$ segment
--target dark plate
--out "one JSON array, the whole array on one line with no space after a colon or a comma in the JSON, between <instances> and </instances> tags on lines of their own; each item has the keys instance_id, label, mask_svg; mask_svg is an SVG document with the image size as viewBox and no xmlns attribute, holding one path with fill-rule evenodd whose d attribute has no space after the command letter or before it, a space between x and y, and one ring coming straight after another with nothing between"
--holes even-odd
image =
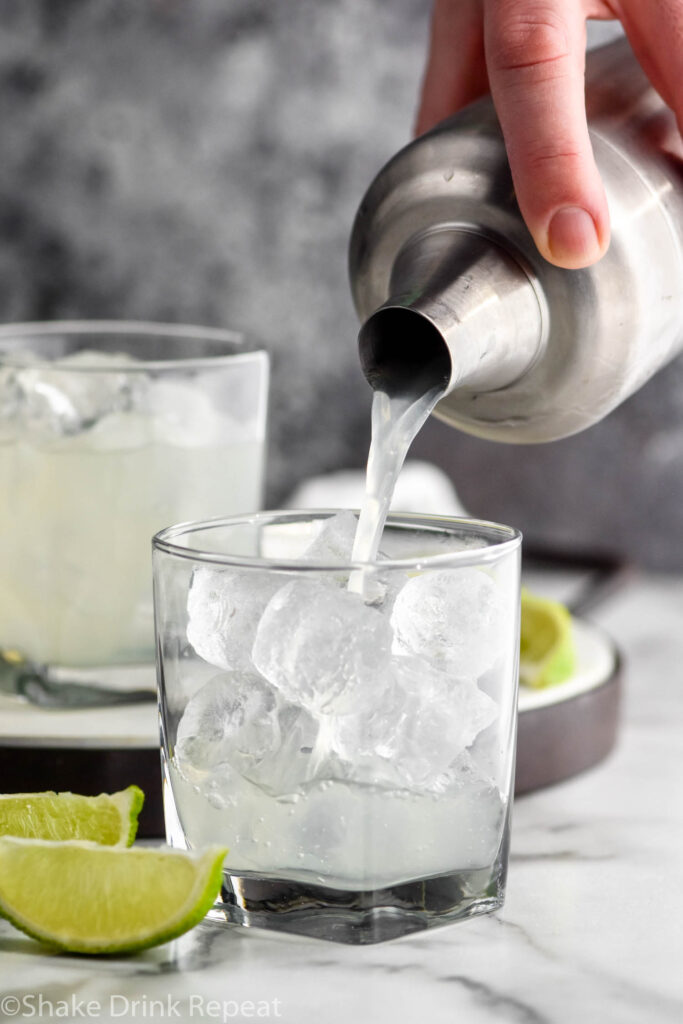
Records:
<instances>
[{"instance_id":1,"label":"dark plate","mask_svg":"<svg viewBox=\"0 0 683 1024\"><path fill-rule=\"evenodd\" d=\"M520 795L567 779L599 763L612 750L617 736L621 690L621 660L612 640L594 625L574 618L574 630L577 652L577 669L572 678L561 684L542 690L520 689L516 773L516 794Z\"/></svg>"}]
</instances>

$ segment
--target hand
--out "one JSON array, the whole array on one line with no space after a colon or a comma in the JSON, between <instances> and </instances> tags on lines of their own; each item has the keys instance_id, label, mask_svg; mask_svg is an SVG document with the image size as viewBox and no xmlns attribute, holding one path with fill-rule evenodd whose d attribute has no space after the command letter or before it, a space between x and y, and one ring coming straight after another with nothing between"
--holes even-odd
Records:
<instances>
[{"instance_id":1,"label":"hand","mask_svg":"<svg viewBox=\"0 0 683 1024\"><path fill-rule=\"evenodd\" d=\"M421 133L490 89L503 131L520 209L542 255L553 264L568 268L585 267L599 260L609 245L609 220L605 195L592 152L586 122L584 95L586 19L621 19L635 53L654 86L678 116L679 128L683 123L683 0L439 0L435 0L430 49L416 129Z\"/></svg>"}]
</instances>

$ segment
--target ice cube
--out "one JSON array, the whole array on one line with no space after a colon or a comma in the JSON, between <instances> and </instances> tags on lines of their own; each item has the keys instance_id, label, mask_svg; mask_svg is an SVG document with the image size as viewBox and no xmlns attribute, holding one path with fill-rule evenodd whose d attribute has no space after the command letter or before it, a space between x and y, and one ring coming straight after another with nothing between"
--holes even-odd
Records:
<instances>
[{"instance_id":1,"label":"ice cube","mask_svg":"<svg viewBox=\"0 0 683 1024\"><path fill-rule=\"evenodd\" d=\"M404 764L402 771L407 782L420 785L432 781L473 743L477 736L494 721L498 713L497 704L477 687L475 679L467 676L456 677L450 672L439 671L423 658L408 657L395 659L396 683L407 695L406 708L394 744L393 755L400 764Z\"/></svg>"},{"instance_id":2,"label":"ice cube","mask_svg":"<svg viewBox=\"0 0 683 1024\"><path fill-rule=\"evenodd\" d=\"M154 428L156 439L162 443L187 448L198 448L248 439L240 425L229 419L215 408L211 396L197 386L165 379L151 381L147 402L149 412L154 418Z\"/></svg>"},{"instance_id":3,"label":"ice cube","mask_svg":"<svg viewBox=\"0 0 683 1024\"><path fill-rule=\"evenodd\" d=\"M330 742L333 750L352 767L350 774L355 777L353 766L367 767L367 759L380 758L377 767L385 778L388 770L390 779L398 778L391 762L397 747L397 737L408 710L408 695L385 668L385 674L381 684L381 698L374 706L359 713L331 716L330 721Z\"/></svg>"},{"instance_id":4,"label":"ice cube","mask_svg":"<svg viewBox=\"0 0 683 1024\"><path fill-rule=\"evenodd\" d=\"M318 524L318 531L301 556L304 561L330 565L348 565L351 561L358 520L357 516L349 510L344 510ZM379 582L372 571L360 574L341 571L327 578L341 586L348 586L350 590L362 594L366 604L381 605L387 588ZM350 584L349 580L355 580L355 584Z\"/></svg>"},{"instance_id":5,"label":"ice cube","mask_svg":"<svg viewBox=\"0 0 683 1024\"><path fill-rule=\"evenodd\" d=\"M187 639L200 657L219 668L248 671L253 668L251 652L259 620L268 603L281 584L276 578L253 571L238 572L233 570L201 567L194 570L187 601L188 622Z\"/></svg>"},{"instance_id":6,"label":"ice cube","mask_svg":"<svg viewBox=\"0 0 683 1024\"><path fill-rule=\"evenodd\" d=\"M396 600L403 587L410 578L409 574L397 569L384 569L379 568L370 575L366 571L363 592L365 602L381 609L384 615L390 618Z\"/></svg>"},{"instance_id":7,"label":"ice cube","mask_svg":"<svg viewBox=\"0 0 683 1024\"><path fill-rule=\"evenodd\" d=\"M358 516L350 510L343 510L321 522L318 531L301 556L304 561L314 562L330 565L338 564L347 565L351 562L358 523ZM371 569L350 573L341 573L331 577L338 585L347 586L354 593L362 594L365 603L380 607L386 612L407 577L394 571ZM382 560L387 557L380 550L377 560Z\"/></svg>"},{"instance_id":8,"label":"ice cube","mask_svg":"<svg viewBox=\"0 0 683 1024\"><path fill-rule=\"evenodd\" d=\"M42 437L53 437L76 434L91 427L108 414L131 410L140 402L146 386L146 378L144 374L127 372L137 361L127 354L83 350L53 361L26 359L26 365L15 370L13 381L17 405L17 415L22 427Z\"/></svg>"},{"instance_id":9,"label":"ice cube","mask_svg":"<svg viewBox=\"0 0 683 1024\"><path fill-rule=\"evenodd\" d=\"M15 366L0 367L0 431L3 438L8 439L16 434L21 422L21 416L25 401L25 396L20 381L20 370ZM17 354L14 358L21 361L21 365L28 368L38 362L37 358L31 352Z\"/></svg>"},{"instance_id":10,"label":"ice cube","mask_svg":"<svg viewBox=\"0 0 683 1024\"><path fill-rule=\"evenodd\" d=\"M278 694L278 722L280 742L262 761L247 772L244 776L275 796L297 793L306 784L329 775L329 752L326 745L320 745L318 721L305 710L284 700Z\"/></svg>"},{"instance_id":11,"label":"ice cube","mask_svg":"<svg viewBox=\"0 0 683 1024\"><path fill-rule=\"evenodd\" d=\"M204 773L201 784L208 795L220 788L220 777L226 773L226 766L273 795L294 793L315 777L323 766L316 747L318 724L307 712L283 701L278 692L254 672L249 674L231 673L216 675L197 692L188 703L179 724L175 748L175 759L181 772L197 779L197 773Z\"/></svg>"},{"instance_id":12,"label":"ice cube","mask_svg":"<svg viewBox=\"0 0 683 1024\"><path fill-rule=\"evenodd\" d=\"M479 763L472 755L471 750L464 750L448 767L446 771L432 782L430 786L430 791L446 796L452 797L464 791L472 794L475 789L481 791L493 791L497 790L492 773L485 771Z\"/></svg>"},{"instance_id":13,"label":"ice cube","mask_svg":"<svg viewBox=\"0 0 683 1024\"><path fill-rule=\"evenodd\" d=\"M374 608L366 606L359 595L338 588L329 582L315 579L293 580L275 594L265 609L257 630L252 653L254 665L289 700L315 712L352 712L375 704L379 697L378 689L391 648L392 632L387 618Z\"/></svg>"},{"instance_id":14,"label":"ice cube","mask_svg":"<svg viewBox=\"0 0 683 1024\"><path fill-rule=\"evenodd\" d=\"M135 412L115 412L106 415L99 419L91 429L85 432L82 437L82 447L102 451L123 451L141 448L153 442L154 438L152 423L149 417Z\"/></svg>"},{"instance_id":15,"label":"ice cube","mask_svg":"<svg viewBox=\"0 0 683 1024\"><path fill-rule=\"evenodd\" d=\"M302 554L303 560L331 564L341 563L346 565L350 562L358 521L357 517L352 511L344 510L322 521L315 537Z\"/></svg>"},{"instance_id":16,"label":"ice cube","mask_svg":"<svg viewBox=\"0 0 683 1024\"><path fill-rule=\"evenodd\" d=\"M478 568L463 568L428 571L410 579L397 596L393 606L391 621L395 634L394 649L396 653L423 655L436 664L458 675L478 676L492 666L497 659L505 642L504 611L496 583L488 574Z\"/></svg>"},{"instance_id":17,"label":"ice cube","mask_svg":"<svg viewBox=\"0 0 683 1024\"><path fill-rule=\"evenodd\" d=\"M179 764L187 763L194 769L207 770L226 762L243 771L256 764L279 745L278 703L275 691L253 671L251 674L231 673L216 675L197 692L188 703L179 724L176 738L175 755Z\"/></svg>"},{"instance_id":18,"label":"ice cube","mask_svg":"<svg viewBox=\"0 0 683 1024\"><path fill-rule=\"evenodd\" d=\"M440 777L497 715L497 705L469 679L458 679L436 669L422 658L395 658L390 669L391 681L382 700L368 713L336 717L331 728L331 744L336 753L350 765L350 776L363 781L420 790L432 789Z\"/></svg>"}]
</instances>

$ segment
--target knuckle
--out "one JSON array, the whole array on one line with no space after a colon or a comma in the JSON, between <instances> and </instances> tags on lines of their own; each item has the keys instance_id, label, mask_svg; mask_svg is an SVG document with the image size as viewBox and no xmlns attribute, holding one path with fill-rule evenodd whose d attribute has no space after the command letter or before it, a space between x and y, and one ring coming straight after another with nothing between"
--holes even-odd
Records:
<instances>
[{"instance_id":1,"label":"knuckle","mask_svg":"<svg viewBox=\"0 0 683 1024\"><path fill-rule=\"evenodd\" d=\"M497 30L493 34L490 57L493 66L500 71L513 71L566 61L571 52L569 34L566 24L549 6L541 5L530 11L526 5L510 4L501 9Z\"/></svg>"}]
</instances>

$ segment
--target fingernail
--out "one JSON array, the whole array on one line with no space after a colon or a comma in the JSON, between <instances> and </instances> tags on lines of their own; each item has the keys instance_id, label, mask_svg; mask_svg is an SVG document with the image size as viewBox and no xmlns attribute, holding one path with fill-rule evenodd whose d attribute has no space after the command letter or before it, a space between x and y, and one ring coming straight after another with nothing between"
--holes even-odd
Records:
<instances>
[{"instance_id":1,"label":"fingernail","mask_svg":"<svg viewBox=\"0 0 683 1024\"><path fill-rule=\"evenodd\" d=\"M587 211L579 207L569 206L558 210L551 219L548 231L548 245L552 257L561 262L583 264L591 262L600 256L600 245L594 220Z\"/></svg>"}]
</instances>

